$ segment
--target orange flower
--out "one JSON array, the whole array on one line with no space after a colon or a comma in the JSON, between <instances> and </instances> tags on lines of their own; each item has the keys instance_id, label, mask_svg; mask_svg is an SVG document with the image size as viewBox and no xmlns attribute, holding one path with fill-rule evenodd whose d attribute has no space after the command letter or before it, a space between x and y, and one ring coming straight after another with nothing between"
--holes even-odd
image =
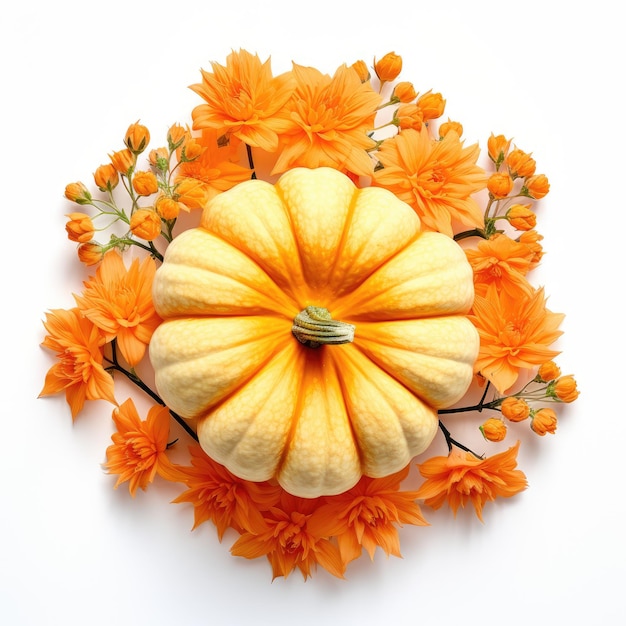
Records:
<instances>
[{"instance_id":1,"label":"orange flower","mask_svg":"<svg viewBox=\"0 0 626 626\"><path fill-rule=\"evenodd\" d=\"M147 196L154 194L158 191L158 182L154 173L149 171L138 171L133 175L132 184L134 190L138 195Z\"/></svg>"},{"instance_id":2,"label":"orange flower","mask_svg":"<svg viewBox=\"0 0 626 626\"><path fill-rule=\"evenodd\" d=\"M475 164L480 152L477 145L465 148L456 133L448 132L443 139L436 141L430 138L427 130L417 131L408 129L385 141L380 148L378 155L384 167L374 172L373 184L386 188L413 207L421 219L425 229L438 231L453 236L452 221L457 220L470 227L484 227L482 211L470 195L485 188L486 180L485 172Z\"/></svg>"},{"instance_id":3,"label":"orange flower","mask_svg":"<svg viewBox=\"0 0 626 626\"><path fill-rule=\"evenodd\" d=\"M561 375L561 371L557 364L552 361L547 361L541 365L538 371L538 374L541 379L546 382L553 381Z\"/></svg>"},{"instance_id":4,"label":"orange flower","mask_svg":"<svg viewBox=\"0 0 626 626\"><path fill-rule=\"evenodd\" d=\"M132 168L134 168L136 161L136 156L127 148L109 155L112 164L119 173L127 176Z\"/></svg>"},{"instance_id":5,"label":"orange flower","mask_svg":"<svg viewBox=\"0 0 626 626\"><path fill-rule=\"evenodd\" d=\"M85 243L90 241L94 234L94 226L90 216L79 212L67 214L69 220L66 224L66 230L69 240L80 243Z\"/></svg>"},{"instance_id":6,"label":"orange flower","mask_svg":"<svg viewBox=\"0 0 626 626\"><path fill-rule=\"evenodd\" d=\"M519 422L528 418L530 414L530 408L527 402L521 398L511 397L506 397L503 401L500 407L503 416L511 422Z\"/></svg>"},{"instance_id":7,"label":"orange flower","mask_svg":"<svg viewBox=\"0 0 626 626\"><path fill-rule=\"evenodd\" d=\"M402 70L402 58L394 52L389 52L383 56L380 60L374 62L374 66L375 72L381 82L382 83L395 80Z\"/></svg>"},{"instance_id":8,"label":"orange flower","mask_svg":"<svg viewBox=\"0 0 626 626\"><path fill-rule=\"evenodd\" d=\"M58 361L47 373L40 396L52 395L64 390L73 420L83 408L85 400L104 399L116 405L113 379L103 366L102 345L106 342L99 329L90 321L81 315L80 311L75 308L68 310L53 310L47 314L44 326L49 333L42 342L43 346L57 353Z\"/></svg>"},{"instance_id":9,"label":"orange flower","mask_svg":"<svg viewBox=\"0 0 626 626\"><path fill-rule=\"evenodd\" d=\"M419 465L419 471L426 480L417 492L417 497L424 499L427 506L438 510L446 501L456 515L459 506L464 508L467 503L471 502L479 519L483 522L482 509L487 501L493 501L497 497L510 497L524 490L527 485L526 477L521 470L516 470L519 445L518 441L516 445L503 452L480 460L470 453L455 449L447 456L434 457Z\"/></svg>"},{"instance_id":10,"label":"orange flower","mask_svg":"<svg viewBox=\"0 0 626 626\"><path fill-rule=\"evenodd\" d=\"M544 237L534 230L530 230L521 233L517 240L518 241L527 247L531 255L531 260L530 269L534 269L540 262L543 255L543 246L539 243Z\"/></svg>"},{"instance_id":11,"label":"orange flower","mask_svg":"<svg viewBox=\"0 0 626 626\"><path fill-rule=\"evenodd\" d=\"M519 177L526 178L535 174L536 162L531 156L531 155L519 149L515 149L506 156L506 163L509 169L510 174L514 179Z\"/></svg>"},{"instance_id":12,"label":"orange flower","mask_svg":"<svg viewBox=\"0 0 626 626\"><path fill-rule=\"evenodd\" d=\"M397 125L400 130L413 129L420 132L424 121L423 111L414 103L408 103L406 104L401 104L395 112L394 114L393 123Z\"/></svg>"},{"instance_id":13,"label":"orange flower","mask_svg":"<svg viewBox=\"0 0 626 626\"><path fill-rule=\"evenodd\" d=\"M499 199L507 197L513 188L513 180L507 173L494 173L489 178L487 182L487 187L490 193L494 198Z\"/></svg>"},{"instance_id":14,"label":"orange flower","mask_svg":"<svg viewBox=\"0 0 626 626\"><path fill-rule=\"evenodd\" d=\"M137 122L130 125L126 133L124 141L125 144L132 153L139 154L148 146L150 139L150 134L147 128Z\"/></svg>"},{"instance_id":15,"label":"orange flower","mask_svg":"<svg viewBox=\"0 0 626 626\"><path fill-rule=\"evenodd\" d=\"M317 536L334 536L337 540L342 560L346 564L360 556L364 547L372 560L377 546L381 547L387 555L401 556L398 534L396 526L403 524L427 525L415 500L417 496L415 491L400 491L400 483L408 476L409 466L403 470L383 478L375 478L364 477L351 489L343 494L324 498L323 504L314 511L308 523L308 528Z\"/></svg>"},{"instance_id":16,"label":"orange flower","mask_svg":"<svg viewBox=\"0 0 626 626\"><path fill-rule=\"evenodd\" d=\"M440 139L446 136L450 132L455 132L460 138L463 133L463 126L459 122L451 121L449 118L448 121L441 124L439 128L439 135Z\"/></svg>"},{"instance_id":17,"label":"orange flower","mask_svg":"<svg viewBox=\"0 0 626 626\"><path fill-rule=\"evenodd\" d=\"M485 439L492 442L497 442L501 441L506 437L507 429L506 425L501 419L495 418L488 418L479 428Z\"/></svg>"},{"instance_id":18,"label":"orange flower","mask_svg":"<svg viewBox=\"0 0 626 626\"><path fill-rule=\"evenodd\" d=\"M232 554L250 559L266 556L271 564L274 578L281 576L287 577L297 567L305 579L311 575L311 570L319 564L333 575L342 578L345 568L338 549L328 538L316 535L308 526L308 522L318 505L318 500L299 498L282 491L280 505L269 509L263 516L263 521L250 532L244 533L234 544L231 549Z\"/></svg>"},{"instance_id":19,"label":"orange flower","mask_svg":"<svg viewBox=\"0 0 626 626\"><path fill-rule=\"evenodd\" d=\"M137 237L148 241L152 241L158 237L161 233L161 220L158 214L153 209L147 208L142 208L136 210L132 215L130 221L130 231Z\"/></svg>"},{"instance_id":20,"label":"orange flower","mask_svg":"<svg viewBox=\"0 0 626 626\"><path fill-rule=\"evenodd\" d=\"M557 424L557 417L555 411L549 408L543 408L541 409L531 411L531 429L537 434L541 436L545 436L545 434L553 434L556 432Z\"/></svg>"},{"instance_id":21,"label":"orange flower","mask_svg":"<svg viewBox=\"0 0 626 626\"><path fill-rule=\"evenodd\" d=\"M121 256L115 251L111 251L105 255L94 276L84 283L85 289L82 296L75 296L76 301L83 314L104 332L107 341L117 339L121 353L130 365L136 365L141 359L154 331L161 321L154 309L151 294L152 283L156 268L154 260L148 257L140 263L135 258L127 271Z\"/></svg>"},{"instance_id":22,"label":"orange flower","mask_svg":"<svg viewBox=\"0 0 626 626\"><path fill-rule=\"evenodd\" d=\"M296 83L295 93L286 107L295 126L280 137L284 145L272 172L274 175L290 168L300 166L312 168L326 166L360 175L371 175L374 166L366 150L374 148L376 144L367 134L373 127L376 108L382 99L373 91L369 82L362 83L354 71L344 65L339 67L332 78L313 68L293 64L293 73Z\"/></svg>"},{"instance_id":23,"label":"orange flower","mask_svg":"<svg viewBox=\"0 0 626 626\"><path fill-rule=\"evenodd\" d=\"M549 182L546 176L542 174L538 175L535 175L528 178L524 181L524 185L520 193L534 199L540 199L546 196L550 188Z\"/></svg>"},{"instance_id":24,"label":"orange flower","mask_svg":"<svg viewBox=\"0 0 626 626\"><path fill-rule=\"evenodd\" d=\"M170 420L169 409L163 406L153 406L149 411L146 420L141 420L133 402L130 398L113 411L113 419L118 431L112 435L113 444L106 449L107 461L105 465L109 472L118 476L115 488L125 482L129 482L129 492L134 498L138 487L145 491L157 474L166 480L177 481L181 478L178 472L167 456L167 450Z\"/></svg>"},{"instance_id":25,"label":"orange flower","mask_svg":"<svg viewBox=\"0 0 626 626\"><path fill-rule=\"evenodd\" d=\"M512 227L518 230L527 231L533 229L536 224L536 215L531 209L532 205L528 204L524 205L520 204L513 204L506 213L506 217Z\"/></svg>"},{"instance_id":26,"label":"orange flower","mask_svg":"<svg viewBox=\"0 0 626 626\"><path fill-rule=\"evenodd\" d=\"M521 299L513 296L505 291L499 292L494 285L489 285L484 296L476 295L472 312L469 318L476 327L480 336L480 345L479 354L475 363L475 370L491 381L500 393L506 392L517 380L521 369L530 369L556 356L559 352L548 348L562 333L558 328L565 315L550 312L546 308L543 288L533 291L526 297Z\"/></svg>"},{"instance_id":27,"label":"orange flower","mask_svg":"<svg viewBox=\"0 0 626 626\"><path fill-rule=\"evenodd\" d=\"M95 265L101 261L103 257L103 251L102 246L96 243L86 242L88 243L82 243L78 248L78 257L81 262L88 266Z\"/></svg>"},{"instance_id":28,"label":"orange flower","mask_svg":"<svg viewBox=\"0 0 626 626\"><path fill-rule=\"evenodd\" d=\"M119 175L113 164L104 164L97 168L94 174L94 180L96 184L101 191L111 191L116 187L119 182Z\"/></svg>"},{"instance_id":29,"label":"orange flower","mask_svg":"<svg viewBox=\"0 0 626 626\"><path fill-rule=\"evenodd\" d=\"M251 178L252 171L248 168L237 164L237 142L233 139L228 145L222 146L218 145L217 131L211 129L203 131L201 137L195 138L196 142L203 150L200 156L193 161L180 163L179 169L177 193L184 195L185 185L181 185L185 179L193 179L192 186L200 182L198 192L203 191L204 204L219 193L227 190L242 182ZM180 198L181 202L185 202L184 198Z\"/></svg>"},{"instance_id":30,"label":"orange flower","mask_svg":"<svg viewBox=\"0 0 626 626\"><path fill-rule=\"evenodd\" d=\"M481 240L478 244L476 249L466 249L465 252L473 271L476 293L484 295L488 285L492 284L496 286L499 291L504 290L513 295L527 294L532 289L525 277L530 267L530 254L527 247L503 234L488 240Z\"/></svg>"},{"instance_id":31,"label":"orange flower","mask_svg":"<svg viewBox=\"0 0 626 626\"><path fill-rule=\"evenodd\" d=\"M155 203L155 209L160 217L165 220L169 220L176 219L180 213L181 207L180 203L170 197L164 196L160 196Z\"/></svg>"},{"instance_id":32,"label":"orange flower","mask_svg":"<svg viewBox=\"0 0 626 626\"><path fill-rule=\"evenodd\" d=\"M361 82L366 82L370 80L371 76L368 68L366 63L362 60L359 60L351 65L351 68L355 70Z\"/></svg>"},{"instance_id":33,"label":"orange flower","mask_svg":"<svg viewBox=\"0 0 626 626\"><path fill-rule=\"evenodd\" d=\"M491 160L499 167L506 157L509 151L510 145L510 140L506 139L506 137L502 135L494 136L492 132L487 142L488 154Z\"/></svg>"},{"instance_id":34,"label":"orange flower","mask_svg":"<svg viewBox=\"0 0 626 626\"><path fill-rule=\"evenodd\" d=\"M65 197L71 201L81 205L90 204L92 199L90 192L82 182L77 182L66 185L65 190Z\"/></svg>"},{"instance_id":35,"label":"orange flower","mask_svg":"<svg viewBox=\"0 0 626 626\"><path fill-rule=\"evenodd\" d=\"M557 399L565 403L569 403L574 401L578 398L579 394L576 382L573 376L568 375L558 378L554 384L554 393Z\"/></svg>"},{"instance_id":36,"label":"orange flower","mask_svg":"<svg viewBox=\"0 0 626 626\"><path fill-rule=\"evenodd\" d=\"M412 83L404 81L397 83L394 87L391 99L403 103L408 103L414 100L418 96Z\"/></svg>"},{"instance_id":37,"label":"orange flower","mask_svg":"<svg viewBox=\"0 0 626 626\"><path fill-rule=\"evenodd\" d=\"M204 522L210 520L216 525L220 542L228 526L240 532L251 531L264 524L261 512L279 504L281 488L268 483L255 483L238 478L221 465L212 460L198 445L189 448L191 456L191 467L177 467L181 475L181 482L186 483L188 489L175 499L174 503L190 502L194 507L194 529Z\"/></svg>"},{"instance_id":38,"label":"orange flower","mask_svg":"<svg viewBox=\"0 0 626 626\"><path fill-rule=\"evenodd\" d=\"M430 91L419 97L416 104L422 112L424 121L436 119L442 116L445 108L446 100L442 97L441 93L433 93Z\"/></svg>"},{"instance_id":39,"label":"orange flower","mask_svg":"<svg viewBox=\"0 0 626 626\"><path fill-rule=\"evenodd\" d=\"M207 102L194 108L192 116L195 129L211 128L223 133L234 136L251 146L260 148L268 152L275 152L278 146L278 136L293 126L284 107L293 93L293 80L289 72L276 77L272 76L269 59L262 64L257 55L252 55L243 49L228 55L226 67L212 61L213 74L202 70L202 83L191 85L192 89Z\"/></svg>"}]
</instances>

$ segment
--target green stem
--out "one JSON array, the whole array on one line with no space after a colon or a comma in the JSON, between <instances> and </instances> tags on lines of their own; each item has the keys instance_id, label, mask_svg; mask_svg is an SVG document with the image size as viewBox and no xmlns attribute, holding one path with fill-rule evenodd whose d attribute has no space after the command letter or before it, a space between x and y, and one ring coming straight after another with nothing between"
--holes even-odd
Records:
<instances>
[{"instance_id":1,"label":"green stem","mask_svg":"<svg viewBox=\"0 0 626 626\"><path fill-rule=\"evenodd\" d=\"M336 345L353 342L354 338L355 327L351 324L332 319L328 310L322 307L308 306L296 316L291 331L299 342L312 348L317 348L323 345Z\"/></svg>"}]
</instances>

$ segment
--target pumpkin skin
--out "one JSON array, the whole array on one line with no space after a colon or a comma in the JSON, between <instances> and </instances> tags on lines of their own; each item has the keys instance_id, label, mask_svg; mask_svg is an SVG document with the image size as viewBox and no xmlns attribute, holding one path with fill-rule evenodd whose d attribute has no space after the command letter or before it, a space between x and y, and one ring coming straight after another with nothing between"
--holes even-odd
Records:
<instances>
[{"instance_id":1,"label":"pumpkin skin","mask_svg":"<svg viewBox=\"0 0 626 626\"><path fill-rule=\"evenodd\" d=\"M240 477L257 482L275 478L286 491L303 498L342 493L353 486L363 474L379 478L398 471L429 446L438 428L437 410L459 401L470 384L479 342L475 328L465 316L473 300L472 271L461 248L445 234L422 232L416 212L384 188L357 188L348 177L330 168L298 168L285 173L275 185L259 180L246 181L214 198L203 212L200 226L181 233L167 248L163 264L157 272L153 290L154 304L163 321L151 339L150 352L158 392L172 410L194 423L204 452ZM334 319L355 325L352 343L310 348L292 334L293 319L308 306L326 307Z\"/></svg>"}]
</instances>

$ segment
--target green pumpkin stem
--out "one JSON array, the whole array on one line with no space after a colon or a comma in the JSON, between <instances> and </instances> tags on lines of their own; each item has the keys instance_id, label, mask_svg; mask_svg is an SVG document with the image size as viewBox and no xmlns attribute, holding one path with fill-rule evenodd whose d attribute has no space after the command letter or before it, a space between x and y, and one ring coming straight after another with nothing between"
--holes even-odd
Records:
<instances>
[{"instance_id":1,"label":"green pumpkin stem","mask_svg":"<svg viewBox=\"0 0 626 626\"><path fill-rule=\"evenodd\" d=\"M292 333L300 343L312 348L317 348L323 345L336 345L348 343L354 341L355 325L332 319L330 313L326 308L314 306L308 306L296 316L292 328Z\"/></svg>"}]
</instances>

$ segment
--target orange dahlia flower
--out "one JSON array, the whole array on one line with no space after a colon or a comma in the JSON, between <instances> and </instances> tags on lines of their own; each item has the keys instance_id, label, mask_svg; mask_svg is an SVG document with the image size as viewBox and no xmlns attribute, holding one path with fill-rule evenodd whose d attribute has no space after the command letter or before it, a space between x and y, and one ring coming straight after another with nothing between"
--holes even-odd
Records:
<instances>
[{"instance_id":1,"label":"orange dahlia flower","mask_svg":"<svg viewBox=\"0 0 626 626\"><path fill-rule=\"evenodd\" d=\"M484 459L478 459L473 454L455 449L447 456L434 457L419 465L419 471L426 480L418 490L417 497L423 498L426 505L438 510L447 501L455 516L459 507L463 508L470 501L478 517L483 522L482 509L486 502L494 500L498 497L510 497L524 490L528 483L522 470L516 470L519 441L516 445L503 452Z\"/></svg>"},{"instance_id":2,"label":"orange dahlia flower","mask_svg":"<svg viewBox=\"0 0 626 626\"><path fill-rule=\"evenodd\" d=\"M278 146L278 136L292 126L285 106L293 91L293 78L289 72L273 78L269 59L262 63L258 56L243 50L229 54L225 66L212 62L213 73L202 71L202 83L190 86L207 103L198 106L192 111L193 125L195 129L213 128L220 133L234 136L251 146L260 148L268 152L275 152Z\"/></svg>"},{"instance_id":3,"label":"orange dahlia flower","mask_svg":"<svg viewBox=\"0 0 626 626\"><path fill-rule=\"evenodd\" d=\"M439 141L432 140L426 128L419 131L408 129L385 141L380 148L378 155L383 167L374 172L373 184L388 189L415 209L421 220L425 229L436 231L453 236L452 224L453 220L472 228L482 227L484 223L482 211L471 195L485 187L487 178L483 169L475 164L479 154L478 145L465 147L455 132L449 132Z\"/></svg>"},{"instance_id":4,"label":"orange dahlia flower","mask_svg":"<svg viewBox=\"0 0 626 626\"><path fill-rule=\"evenodd\" d=\"M101 329L107 341L116 339L123 357L131 365L136 365L143 357L147 346L154 331L161 321L154 309L151 293L152 283L156 269L155 261L148 256L140 263L137 258L133 260L130 268L126 269L121 256L114 250L105 255L94 276L84 283L85 287L82 296L74 296L83 315Z\"/></svg>"},{"instance_id":5,"label":"orange dahlia flower","mask_svg":"<svg viewBox=\"0 0 626 626\"><path fill-rule=\"evenodd\" d=\"M475 365L475 371L481 373L487 380L491 381L499 392L503 393L514 385L522 369L531 369L542 364L560 353L547 347L563 333L558 328L565 315L547 311L543 288L533 291L526 297L520 298L503 291L499 293L494 285L489 285L484 296L476 295L471 313L468 317L473 322L479 333L480 339L479 353Z\"/></svg>"},{"instance_id":6,"label":"orange dahlia flower","mask_svg":"<svg viewBox=\"0 0 626 626\"><path fill-rule=\"evenodd\" d=\"M415 491L400 491L400 483L408 476L409 466L402 471L383 478L374 478L364 477L351 489L340 495L324 498L324 503L315 510L308 522L308 527L316 536L334 536L337 540L342 560L346 564L360 556L364 547L372 559L377 546L381 547L387 555L401 556L397 527L403 524L427 525L415 500L417 496Z\"/></svg>"},{"instance_id":7,"label":"orange dahlia flower","mask_svg":"<svg viewBox=\"0 0 626 626\"><path fill-rule=\"evenodd\" d=\"M295 93L287 106L290 117L294 124L280 139L284 144L272 173L276 174L297 166L314 168L326 166L360 175L371 175L374 165L366 150L375 148L376 143L366 134L373 128L376 109L382 98L373 91L369 82L362 82L354 70L343 65L338 68L332 78L313 68L294 64L292 73L296 83Z\"/></svg>"},{"instance_id":8,"label":"orange dahlia flower","mask_svg":"<svg viewBox=\"0 0 626 626\"><path fill-rule=\"evenodd\" d=\"M175 481L180 480L180 475L166 454L170 423L169 408L161 406L153 406L149 411L146 420L141 420L133 402L130 398L113 411L113 418L117 431L112 436L113 444L106 449L107 461L105 465L109 472L118 476L115 488L125 482L129 482L129 492L134 497L138 488L145 490L157 474L168 480Z\"/></svg>"},{"instance_id":9,"label":"orange dahlia flower","mask_svg":"<svg viewBox=\"0 0 626 626\"><path fill-rule=\"evenodd\" d=\"M43 346L57 353L58 362L48 370L40 397L64 391L74 419L83 408L85 400L103 399L115 404L113 379L103 366L102 346L105 342L104 336L96 326L82 315L78 309L54 310L46 314L44 326L49 333L42 342Z\"/></svg>"}]
</instances>

